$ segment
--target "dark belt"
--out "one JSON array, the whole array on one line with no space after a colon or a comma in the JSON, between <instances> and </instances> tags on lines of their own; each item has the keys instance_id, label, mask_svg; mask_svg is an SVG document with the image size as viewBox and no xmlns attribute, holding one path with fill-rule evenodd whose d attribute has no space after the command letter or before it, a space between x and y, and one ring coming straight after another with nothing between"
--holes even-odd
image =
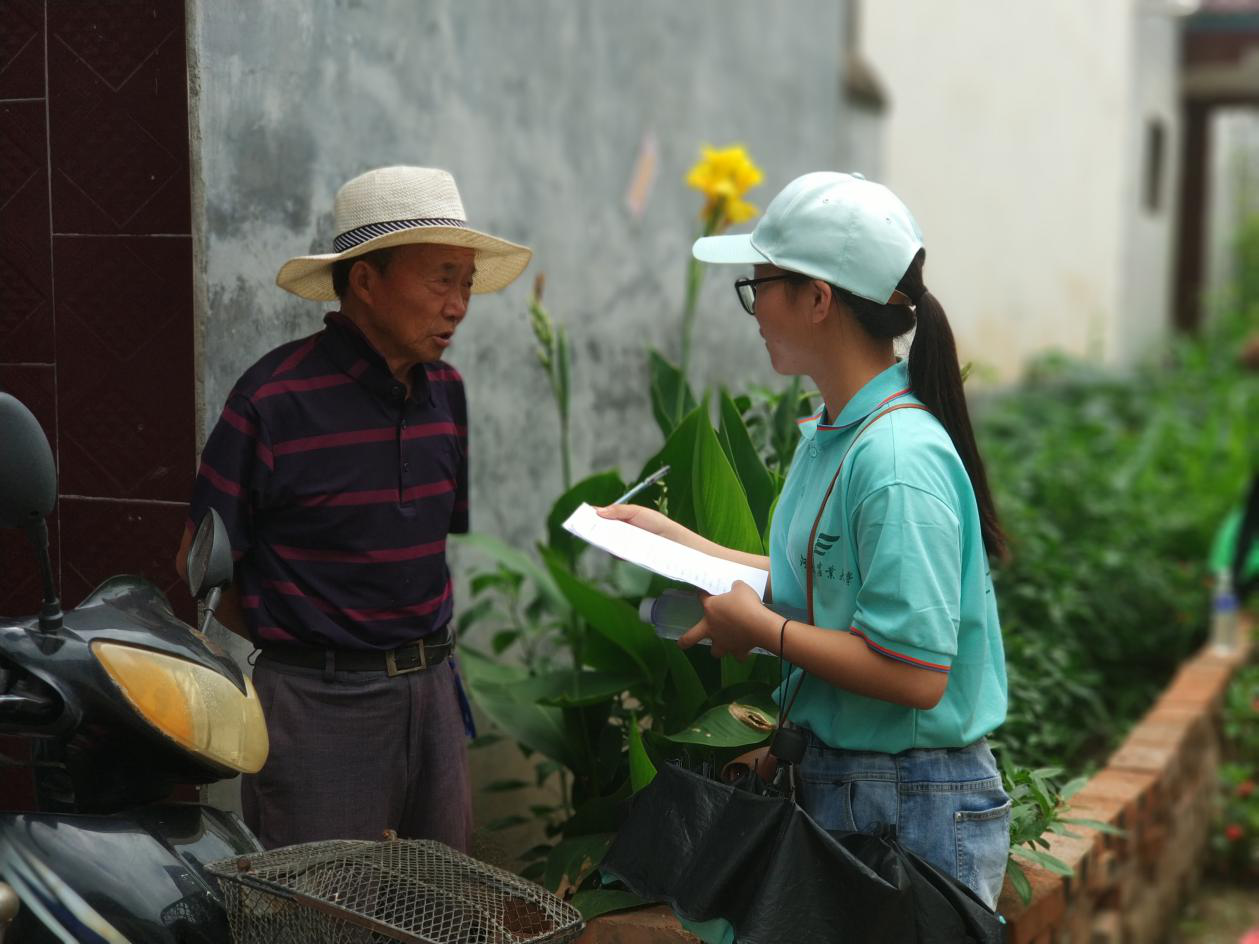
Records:
<instances>
[{"instance_id":1,"label":"dark belt","mask_svg":"<svg viewBox=\"0 0 1259 944\"><path fill-rule=\"evenodd\" d=\"M261 648L261 656L278 663L302 667L322 669L326 671L384 671L391 677L412 672L422 671L442 663L452 655L455 643L449 629L390 650L364 650L330 649L297 645L269 646Z\"/></svg>"}]
</instances>

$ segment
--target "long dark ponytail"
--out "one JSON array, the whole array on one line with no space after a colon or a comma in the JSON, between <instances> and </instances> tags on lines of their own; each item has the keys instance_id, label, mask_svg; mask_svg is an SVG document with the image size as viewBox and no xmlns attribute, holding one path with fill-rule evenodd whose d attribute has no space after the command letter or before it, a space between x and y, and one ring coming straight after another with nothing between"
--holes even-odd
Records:
<instances>
[{"instance_id":1,"label":"long dark ponytail","mask_svg":"<svg viewBox=\"0 0 1259 944\"><path fill-rule=\"evenodd\" d=\"M909 353L908 369L912 392L937 418L947 431L966 469L977 501L984 544L989 555L999 558L1006 557L1006 543L969 416L954 337L946 315L938 300L927 290L923 277L925 250L919 250L897 287L915 304L913 309L903 305L879 304L832 286L842 301L850 308L865 331L875 338L888 339L900 336L916 324L917 328Z\"/></svg>"}]
</instances>

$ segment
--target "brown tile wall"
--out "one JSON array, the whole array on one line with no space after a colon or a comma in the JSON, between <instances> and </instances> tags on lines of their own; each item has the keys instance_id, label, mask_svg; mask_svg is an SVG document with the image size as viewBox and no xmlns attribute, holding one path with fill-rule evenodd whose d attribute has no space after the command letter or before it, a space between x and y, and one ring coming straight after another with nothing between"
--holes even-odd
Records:
<instances>
[{"instance_id":1,"label":"brown tile wall","mask_svg":"<svg viewBox=\"0 0 1259 944\"><path fill-rule=\"evenodd\" d=\"M179 614L190 619L193 610L171 564L182 526L195 463L194 356L185 14L183 0L0 0L0 386L27 404L43 424L58 460L61 494L51 526L54 560L64 605L73 606L104 578L123 571L147 576L168 592ZM21 535L0 531L0 614L21 615L37 611L40 591L35 561ZM12 785L0 776L0 806L19 805L25 788Z\"/></svg>"}]
</instances>

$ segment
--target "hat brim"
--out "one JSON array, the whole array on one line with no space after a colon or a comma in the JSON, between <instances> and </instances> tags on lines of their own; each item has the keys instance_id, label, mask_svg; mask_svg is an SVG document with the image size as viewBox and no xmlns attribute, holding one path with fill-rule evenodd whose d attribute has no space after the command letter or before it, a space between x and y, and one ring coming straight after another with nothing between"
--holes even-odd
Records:
<instances>
[{"instance_id":1,"label":"hat brim","mask_svg":"<svg viewBox=\"0 0 1259 944\"><path fill-rule=\"evenodd\" d=\"M532 257L532 251L526 247L465 227L425 226L401 230L379 236L339 253L294 257L283 264L276 276L276 285L303 298L320 301L333 301L338 299L333 287L331 271L333 264L342 260L355 258L375 250L410 244L438 244L475 249L476 272L473 279L472 292L476 294L499 291L517 278L528 265Z\"/></svg>"},{"instance_id":2,"label":"hat brim","mask_svg":"<svg viewBox=\"0 0 1259 944\"><path fill-rule=\"evenodd\" d=\"M716 264L730 264L747 265L766 264L771 261L751 244L751 234L733 234L729 235L702 237L696 240L692 248L693 257L702 262Z\"/></svg>"}]
</instances>

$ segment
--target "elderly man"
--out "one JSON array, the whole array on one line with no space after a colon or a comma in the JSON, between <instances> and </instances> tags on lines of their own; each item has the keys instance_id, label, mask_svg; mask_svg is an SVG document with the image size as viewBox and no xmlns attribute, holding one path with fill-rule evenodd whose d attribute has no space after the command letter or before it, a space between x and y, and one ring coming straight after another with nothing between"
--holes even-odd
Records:
<instances>
[{"instance_id":1,"label":"elderly man","mask_svg":"<svg viewBox=\"0 0 1259 944\"><path fill-rule=\"evenodd\" d=\"M348 181L336 195L334 253L290 259L279 271L276 284L307 299L341 301L319 333L274 349L244 373L233 389L203 452L177 566L182 574L194 525L213 507L227 524L237 562L235 592L219 610L219 619L261 649L252 675L266 714L272 750L263 770L242 782L245 819L266 847L330 838L377 838L388 828L404 837L437 839L466 852L472 827L465 732L471 718L453 665L452 590L445 554L447 534L468 529L467 417L462 378L441 359L467 312L470 294L501 290L528 266L530 250L469 228L454 180L445 170L387 166Z\"/></svg>"}]
</instances>

